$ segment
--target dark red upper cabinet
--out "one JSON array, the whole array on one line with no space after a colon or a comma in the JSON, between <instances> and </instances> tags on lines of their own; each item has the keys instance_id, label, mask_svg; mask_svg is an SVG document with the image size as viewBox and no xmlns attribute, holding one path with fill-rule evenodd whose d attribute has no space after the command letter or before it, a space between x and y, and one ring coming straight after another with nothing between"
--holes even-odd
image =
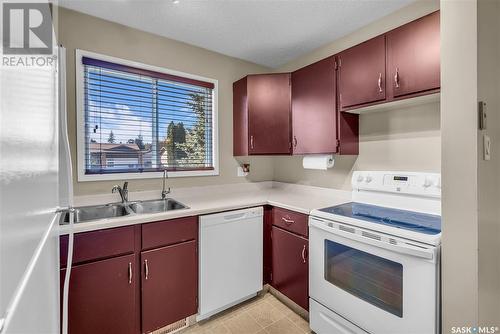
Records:
<instances>
[{"instance_id":1,"label":"dark red upper cabinet","mask_svg":"<svg viewBox=\"0 0 500 334\"><path fill-rule=\"evenodd\" d=\"M298 70L292 73L292 150L293 154L337 153L337 132L336 99L335 58L332 56Z\"/></svg>"},{"instance_id":2,"label":"dark red upper cabinet","mask_svg":"<svg viewBox=\"0 0 500 334\"><path fill-rule=\"evenodd\" d=\"M308 240L278 227L274 226L272 228L272 286L292 300L304 309L308 310Z\"/></svg>"},{"instance_id":3,"label":"dark red upper cabinet","mask_svg":"<svg viewBox=\"0 0 500 334\"><path fill-rule=\"evenodd\" d=\"M344 51L338 54L338 82L339 104L341 111L347 110L386 100L386 61L385 34L374 38Z\"/></svg>"},{"instance_id":4,"label":"dark red upper cabinet","mask_svg":"<svg viewBox=\"0 0 500 334\"><path fill-rule=\"evenodd\" d=\"M245 77L233 83L233 156L245 156L249 155L248 126L248 107L247 84L248 78Z\"/></svg>"},{"instance_id":5,"label":"dark red upper cabinet","mask_svg":"<svg viewBox=\"0 0 500 334\"><path fill-rule=\"evenodd\" d=\"M233 155L237 156L252 155L281 154L290 154L291 136L291 77L289 73L273 74L251 75L241 79L233 84Z\"/></svg>"},{"instance_id":6,"label":"dark red upper cabinet","mask_svg":"<svg viewBox=\"0 0 500 334\"><path fill-rule=\"evenodd\" d=\"M148 333L197 313L198 267L196 247L197 239L178 244L142 252L141 255L142 275L141 285L142 291L142 333Z\"/></svg>"},{"instance_id":7,"label":"dark red upper cabinet","mask_svg":"<svg viewBox=\"0 0 500 334\"><path fill-rule=\"evenodd\" d=\"M387 33L387 46L388 68L387 72L389 77L388 86L389 98L400 98L431 93L440 89L440 17L438 11L411 22Z\"/></svg>"},{"instance_id":8,"label":"dark red upper cabinet","mask_svg":"<svg viewBox=\"0 0 500 334\"><path fill-rule=\"evenodd\" d=\"M71 271L69 293L68 316L69 333L73 334L104 333L135 333L136 309L136 291L137 283L136 256L133 254L74 266ZM61 273L61 291L66 270L62 268Z\"/></svg>"}]
</instances>

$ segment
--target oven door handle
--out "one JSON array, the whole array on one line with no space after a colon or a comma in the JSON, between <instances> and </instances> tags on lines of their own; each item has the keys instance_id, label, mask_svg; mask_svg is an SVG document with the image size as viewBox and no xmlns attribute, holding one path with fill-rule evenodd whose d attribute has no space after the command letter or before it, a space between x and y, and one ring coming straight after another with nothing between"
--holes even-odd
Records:
<instances>
[{"instance_id":1,"label":"oven door handle","mask_svg":"<svg viewBox=\"0 0 500 334\"><path fill-rule=\"evenodd\" d=\"M342 231L332 227L326 226L321 222L311 218L310 222L310 226L345 238L374 246L403 254L410 255L430 260L434 259L434 250L417 246L413 246L406 243L404 245L400 244L396 245L388 243L389 242L380 241L354 233ZM356 230L360 229L354 228Z\"/></svg>"}]
</instances>

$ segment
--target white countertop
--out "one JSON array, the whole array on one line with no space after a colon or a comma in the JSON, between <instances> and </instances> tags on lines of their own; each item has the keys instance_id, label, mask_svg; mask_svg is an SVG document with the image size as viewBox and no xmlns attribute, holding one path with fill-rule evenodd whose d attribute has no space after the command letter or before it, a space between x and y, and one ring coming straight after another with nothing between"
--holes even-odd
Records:
<instances>
[{"instance_id":1,"label":"white countertop","mask_svg":"<svg viewBox=\"0 0 500 334\"><path fill-rule=\"evenodd\" d=\"M188 206L190 208L152 214L133 214L126 216L85 222L74 224L74 233L145 223L189 216L194 216L269 204L275 206L307 214L316 209L340 204L351 200L351 192L339 190L269 181L265 182L234 184L215 186L196 187L175 189L171 192L170 197ZM116 194L102 195L75 197L75 206L103 204L120 201ZM130 192L129 197L130 201L142 200L159 198L161 191L136 192ZM68 234L70 230L69 225L61 225L60 234Z\"/></svg>"}]
</instances>

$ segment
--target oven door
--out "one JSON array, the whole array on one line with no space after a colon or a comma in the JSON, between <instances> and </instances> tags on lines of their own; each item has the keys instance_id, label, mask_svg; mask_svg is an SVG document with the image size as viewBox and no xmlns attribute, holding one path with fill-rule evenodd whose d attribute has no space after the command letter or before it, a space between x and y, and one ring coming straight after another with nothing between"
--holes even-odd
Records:
<instances>
[{"instance_id":1,"label":"oven door","mask_svg":"<svg viewBox=\"0 0 500 334\"><path fill-rule=\"evenodd\" d=\"M343 224L311 217L309 221L310 231L310 285L309 289L311 298L363 329L373 334L428 333L437 333L438 315L437 309L438 287L438 251L436 247L425 245Z\"/></svg>"}]
</instances>

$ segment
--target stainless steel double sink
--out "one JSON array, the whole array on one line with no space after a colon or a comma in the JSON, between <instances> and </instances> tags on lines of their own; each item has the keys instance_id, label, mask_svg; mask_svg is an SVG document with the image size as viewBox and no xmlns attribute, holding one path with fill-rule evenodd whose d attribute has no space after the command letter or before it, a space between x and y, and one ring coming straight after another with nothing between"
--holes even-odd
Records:
<instances>
[{"instance_id":1,"label":"stainless steel double sink","mask_svg":"<svg viewBox=\"0 0 500 334\"><path fill-rule=\"evenodd\" d=\"M148 200L142 201L137 201L126 203L113 203L101 205L77 207L73 208L74 216L74 223L80 223L95 220L110 218L127 216L133 214L151 214L189 208L187 206L171 198L167 198L165 199ZM69 222L70 211L68 209L62 213L61 224L68 224Z\"/></svg>"}]
</instances>

